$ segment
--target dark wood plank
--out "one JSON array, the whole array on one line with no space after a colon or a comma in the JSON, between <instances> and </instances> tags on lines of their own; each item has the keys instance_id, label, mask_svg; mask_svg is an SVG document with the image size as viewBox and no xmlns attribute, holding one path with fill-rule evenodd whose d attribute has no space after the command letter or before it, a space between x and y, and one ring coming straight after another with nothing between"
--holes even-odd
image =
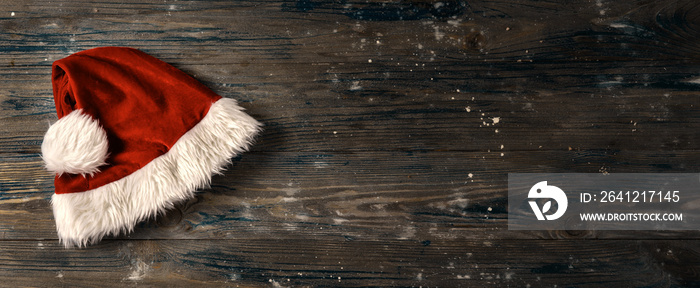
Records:
<instances>
[{"instance_id":1,"label":"dark wood plank","mask_svg":"<svg viewBox=\"0 0 700 288\"><path fill-rule=\"evenodd\" d=\"M605 240L569 241L517 240L439 241L425 242L390 240L380 242L308 239L280 240L271 238L260 240L223 240L212 242L193 240L129 241L107 241L83 250L66 250L52 242L40 241L34 242L0 241L1 256L0 275L7 285L100 286L105 284L189 287L193 285L222 286L242 286L266 284L273 287L320 286L427 286L472 287L476 286L519 287L536 287L555 283L559 286L596 287L607 285L616 287L697 285L698 258L699 252L697 242L665 241L661 242ZM538 261L522 261L534 258Z\"/></svg>"},{"instance_id":2,"label":"dark wood plank","mask_svg":"<svg viewBox=\"0 0 700 288\"><path fill-rule=\"evenodd\" d=\"M125 5L126 12L143 8L146 12L125 18L109 8L71 17L71 23L52 23L67 17L59 11L52 17L35 18L19 13L6 24L8 32L0 42L8 44L0 74L8 77L2 97L7 115L42 114L28 119L3 118L3 125L12 131L32 129L2 142L19 143L21 147L2 147L1 151L22 152L37 146L21 144L38 142L52 113L47 66L54 60L86 48L110 44L109 39L140 48L187 71L223 95L240 99L250 111L268 125L265 136L255 150L326 151L434 150L485 151L488 144L515 139L508 147L520 150L557 149L698 149L698 135L688 128L698 124L694 98L697 94L697 41L680 41L694 26L695 6L645 3L615 7L589 7L583 12L561 4L546 8L559 11L555 19L530 17L509 24L493 19L517 14L534 2L509 5L496 2L472 3L445 17L426 4L410 3L392 9L421 14L398 26L392 17L380 22L382 14L360 21L364 10L379 14L378 6L353 4L349 6L319 3L318 8L297 10L289 6L255 2L224 7L201 7L199 2L172 12L169 5L153 4ZM441 28L448 34L476 30L488 41L480 51L466 51L457 41L463 36L434 36ZM48 45L20 47L11 46L13 36L27 43L29 36L42 39ZM83 30L96 25L111 27L97 34ZM177 13L179 21L158 22L169 13ZM210 37L192 39L187 35L208 32ZM605 17L582 21L605 10ZM18 34L22 30L37 31L35 35ZM163 43L165 37L169 45L155 46L152 42ZM245 7L261 4L260 10ZM543 17L542 12L527 11Z\"/></svg>"},{"instance_id":3,"label":"dark wood plank","mask_svg":"<svg viewBox=\"0 0 700 288\"><path fill-rule=\"evenodd\" d=\"M416 151L425 150L482 152L499 149L502 144L507 150L522 151L551 150L599 150L695 150L700 144L700 136L691 129L700 123L695 102L698 92L685 92L664 96L662 90L620 89L622 96L612 97L582 93L558 93L545 98L511 97L504 99L489 99L471 100L472 94L456 94L420 96L406 95L393 99L333 100L319 87L317 92L294 100L272 99L260 99L241 104L265 124L265 130L252 151ZM32 105L31 98L10 96L3 102L9 115L0 120L4 132L0 137L0 151L18 153L39 153L38 149L49 122L56 121L50 97Z\"/></svg>"},{"instance_id":4,"label":"dark wood plank","mask_svg":"<svg viewBox=\"0 0 700 288\"><path fill-rule=\"evenodd\" d=\"M507 172L584 172L591 173L693 171L700 169L700 155L693 151L658 152L616 151L515 152L498 150L490 153L447 152L302 153L281 152L271 153L249 153L236 160L224 175L214 177L211 189L203 189L195 199L179 205L165 215L143 224L128 237L132 239L213 239L274 237L337 237L378 241L382 239L409 239L418 241L438 239L479 239L496 237L509 239L554 238L572 239L589 238L665 239L672 238L697 239L700 235L697 231L634 232L630 231L564 231L540 232L507 230ZM9 216L0 218L3 239L55 239L54 224L48 200L53 190L51 175L43 171L39 155L16 154L0 158L0 185L4 196L0 201L0 213Z\"/></svg>"},{"instance_id":5,"label":"dark wood plank","mask_svg":"<svg viewBox=\"0 0 700 288\"><path fill-rule=\"evenodd\" d=\"M700 68L700 6L693 1L596 1L575 3L532 1L302 1L193 1L185 2L103 1L18 1L0 4L0 253L0 277L10 285L100 286L105 284L163 286L528 286L625 287L634 286L698 286L698 231L507 231L507 177L508 172L698 172ZM50 84L50 63L80 50L109 45L130 46L143 50L191 74L221 95L236 99L267 127L257 144L195 198L140 226L134 232L79 251L58 247L48 200L53 190L50 176L43 170L39 155L42 136L55 117Z\"/></svg>"}]
</instances>

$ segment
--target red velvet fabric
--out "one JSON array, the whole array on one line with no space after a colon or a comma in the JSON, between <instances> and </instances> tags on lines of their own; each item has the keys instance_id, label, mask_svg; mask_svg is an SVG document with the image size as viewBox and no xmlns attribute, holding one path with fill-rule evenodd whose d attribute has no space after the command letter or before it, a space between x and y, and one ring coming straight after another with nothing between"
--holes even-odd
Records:
<instances>
[{"instance_id":1,"label":"red velvet fabric","mask_svg":"<svg viewBox=\"0 0 700 288\"><path fill-rule=\"evenodd\" d=\"M55 178L55 190L56 194L80 192L94 189L129 175L168 151L179 138L203 119L212 104L221 97L188 75L166 63L135 49L119 47L103 47L83 51L54 62L52 70L52 81L55 105L59 119L77 109L81 109L99 121L107 134L109 142L109 155L106 166L100 167L100 172L90 176L86 175L64 174Z\"/></svg>"}]
</instances>

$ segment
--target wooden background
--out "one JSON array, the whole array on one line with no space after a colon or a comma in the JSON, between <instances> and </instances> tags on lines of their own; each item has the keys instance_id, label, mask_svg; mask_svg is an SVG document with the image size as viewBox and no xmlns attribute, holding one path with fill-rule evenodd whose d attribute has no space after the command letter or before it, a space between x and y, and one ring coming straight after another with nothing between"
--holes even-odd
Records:
<instances>
[{"instance_id":1,"label":"wooden background","mask_svg":"<svg viewBox=\"0 0 700 288\"><path fill-rule=\"evenodd\" d=\"M700 285L700 231L507 231L507 173L518 172L700 172L700 5L697 1L603 0L587 1L481 0L329 1L321 0L277 1L0 1L0 272L1 286L194 286L314 286L659 287ZM49 202L53 190L52 177L41 167L40 144L50 122L56 120L50 81L51 62L79 51L100 46L136 47L190 74L221 95L235 99L266 126L252 151L235 159L224 175L214 176L212 188L154 220L139 225L134 233L112 237L85 249L64 249L58 242Z\"/></svg>"}]
</instances>

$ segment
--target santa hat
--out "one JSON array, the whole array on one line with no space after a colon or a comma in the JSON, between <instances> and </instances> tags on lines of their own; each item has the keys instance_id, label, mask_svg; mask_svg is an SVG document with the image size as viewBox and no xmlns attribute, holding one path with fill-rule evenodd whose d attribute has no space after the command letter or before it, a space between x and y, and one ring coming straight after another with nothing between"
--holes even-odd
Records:
<instances>
[{"instance_id":1,"label":"santa hat","mask_svg":"<svg viewBox=\"0 0 700 288\"><path fill-rule=\"evenodd\" d=\"M56 174L52 203L59 239L66 246L84 246L98 241L105 236L132 231L136 223L173 207L174 203L192 198L196 189L208 186L214 173L219 173L232 157L247 150L253 138L260 130L260 123L245 113L235 100L223 98L183 72L134 48L105 47L83 51L54 62L52 69L52 81L55 104L59 120L48 129L42 144L42 155L47 169Z\"/></svg>"}]
</instances>

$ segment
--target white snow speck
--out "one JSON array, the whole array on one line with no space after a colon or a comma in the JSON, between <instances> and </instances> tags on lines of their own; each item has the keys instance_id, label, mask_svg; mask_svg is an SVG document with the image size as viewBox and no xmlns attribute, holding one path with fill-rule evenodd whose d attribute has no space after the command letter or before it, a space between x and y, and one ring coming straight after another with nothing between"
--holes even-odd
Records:
<instances>
[{"instance_id":1,"label":"white snow speck","mask_svg":"<svg viewBox=\"0 0 700 288\"><path fill-rule=\"evenodd\" d=\"M15 15L15 12L11 12L10 15L12 17L16 16Z\"/></svg>"},{"instance_id":2,"label":"white snow speck","mask_svg":"<svg viewBox=\"0 0 700 288\"><path fill-rule=\"evenodd\" d=\"M500 121L500 117L494 117L492 118L493 124L498 124Z\"/></svg>"}]
</instances>

